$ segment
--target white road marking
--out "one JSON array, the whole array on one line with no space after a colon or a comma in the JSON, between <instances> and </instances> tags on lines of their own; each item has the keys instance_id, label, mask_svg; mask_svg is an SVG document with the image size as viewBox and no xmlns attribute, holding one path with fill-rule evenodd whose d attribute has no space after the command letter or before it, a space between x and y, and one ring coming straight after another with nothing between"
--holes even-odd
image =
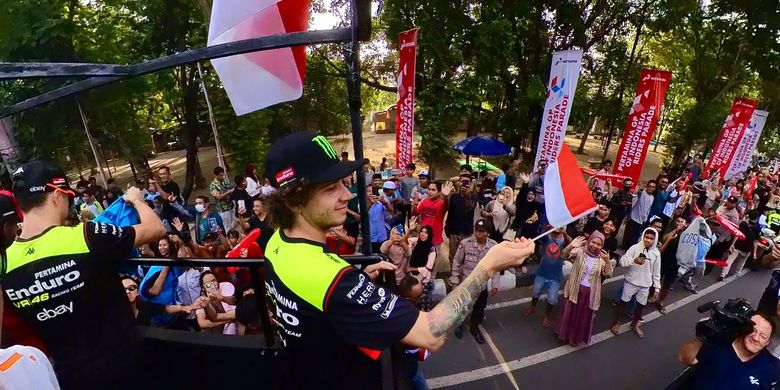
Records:
<instances>
[{"instance_id":1,"label":"white road marking","mask_svg":"<svg viewBox=\"0 0 780 390\"><path fill-rule=\"evenodd\" d=\"M532 299L531 297L528 297L509 301L493 303L486 306L486 310L492 310L507 307L525 304L530 303ZM604 281L604 284L622 280L626 277L624 275L620 275L615 277L610 278ZM539 299L546 299L547 294L542 294ZM560 296L562 293L562 289L558 293Z\"/></svg>"},{"instance_id":2,"label":"white road marking","mask_svg":"<svg viewBox=\"0 0 780 390\"><path fill-rule=\"evenodd\" d=\"M432 389L463 384L507 373L506 370L514 371L548 361L597 344L615 336L609 329L592 336L590 344L586 346L574 347L566 345L555 348L516 360L469 371L433 378L427 380L428 387ZM734 281L738 278L733 276L721 282L717 282L694 295L690 295L666 306L667 313L674 311ZM655 311L643 316L646 324L662 316L659 312ZM631 323L625 323L620 327L619 335L629 330ZM742 277L751 271L745 270Z\"/></svg>"},{"instance_id":3,"label":"white road marking","mask_svg":"<svg viewBox=\"0 0 780 390\"><path fill-rule=\"evenodd\" d=\"M479 325L479 328L483 335L488 345L492 351L496 358L500 363L501 368L508 378L514 387L515 390L519 390L519 387L504 358L492 340L492 338L482 325Z\"/></svg>"}]
</instances>

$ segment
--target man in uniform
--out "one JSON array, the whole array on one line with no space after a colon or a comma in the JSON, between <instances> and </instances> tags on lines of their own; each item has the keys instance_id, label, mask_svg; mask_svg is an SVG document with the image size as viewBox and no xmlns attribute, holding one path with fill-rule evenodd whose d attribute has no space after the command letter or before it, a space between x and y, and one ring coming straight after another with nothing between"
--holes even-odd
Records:
<instances>
[{"instance_id":1,"label":"man in uniform","mask_svg":"<svg viewBox=\"0 0 780 390\"><path fill-rule=\"evenodd\" d=\"M474 226L474 232L472 236L464 239L458 244L457 251L454 257L450 282L453 287L457 286L469 276L491 248L498 243L488 237L491 226L490 222L485 219L479 219ZM478 344L483 344L485 340L478 327L482 322L484 318L484 312L487 302L487 285L478 296L472 313L470 317L470 331ZM500 275L497 272L492 279L492 286L490 294L492 296L496 294ZM462 339L462 331L459 325L455 330L455 335L458 339Z\"/></svg>"},{"instance_id":2,"label":"man in uniform","mask_svg":"<svg viewBox=\"0 0 780 390\"><path fill-rule=\"evenodd\" d=\"M278 190L269 197L270 212L279 228L266 246L266 284L272 300L282 346L280 357L279 377L286 389L375 389L381 387L381 370L377 360L383 350L398 342L411 347L420 347L435 351L443 345L447 333L463 321L490 277L500 270L519 265L533 252L534 246L530 241L505 242L492 248L461 283L430 312L421 312L412 304L372 281L381 270L391 270L396 267L384 261L361 270L326 250L326 235L330 228L344 224L351 195L343 180L361 167L363 162L341 161L325 137L306 132L297 132L276 141L268 152L265 163L266 173Z\"/></svg>"},{"instance_id":3,"label":"man in uniform","mask_svg":"<svg viewBox=\"0 0 780 390\"><path fill-rule=\"evenodd\" d=\"M139 336L133 330L134 317L118 274L119 261L127 256L132 248L156 241L165 235L165 228L153 210L146 204L137 188L130 188L124 198L139 212L140 224L122 229L109 224L90 222L76 226L63 226L76 193L69 186L64 172L54 164L44 161L33 161L22 166L13 176L13 192L24 215L24 225L19 238L8 248L6 273L2 277L2 290L11 312L38 333L53 362L60 384L66 389L127 388L127 378L133 378L133 383L142 383L154 364L142 350Z\"/></svg>"}]
</instances>

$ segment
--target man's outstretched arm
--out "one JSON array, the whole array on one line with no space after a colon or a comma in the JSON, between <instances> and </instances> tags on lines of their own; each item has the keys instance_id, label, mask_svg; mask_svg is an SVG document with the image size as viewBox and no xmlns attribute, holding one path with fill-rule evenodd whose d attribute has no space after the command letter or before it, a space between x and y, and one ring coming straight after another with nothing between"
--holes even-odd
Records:
<instances>
[{"instance_id":1,"label":"man's outstretched arm","mask_svg":"<svg viewBox=\"0 0 780 390\"><path fill-rule=\"evenodd\" d=\"M433 351L438 350L444 343L447 333L463 322L470 312L477 298L486 287L487 281L498 271L522 264L528 256L534 253L534 243L525 239L514 242L504 242L492 248L466 279L449 294L430 312L421 312L413 328L401 342L411 346L423 347Z\"/></svg>"}]
</instances>

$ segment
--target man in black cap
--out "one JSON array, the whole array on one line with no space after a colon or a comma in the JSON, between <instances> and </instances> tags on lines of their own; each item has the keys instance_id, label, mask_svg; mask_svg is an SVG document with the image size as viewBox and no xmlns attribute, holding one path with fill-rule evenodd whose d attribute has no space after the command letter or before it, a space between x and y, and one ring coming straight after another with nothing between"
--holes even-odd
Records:
<instances>
[{"instance_id":1,"label":"man in black cap","mask_svg":"<svg viewBox=\"0 0 780 390\"><path fill-rule=\"evenodd\" d=\"M441 347L447 334L466 317L489 278L502 269L521 264L533 251L533 243L526 241L512 243L506 242L493 248L462 283L430 312L421 312L410 303L372 282L381 270L395 269L392 264L385 262L369 266L362 271L335 255L327 252L325 236L329 229L344 223L350 193L344 179L360 168L363 162L341 161L325 137L306 132L298 132L278 140L273 144L266 157L266 173L278 190L269 197L270 213L278 229L266 247L266 283L273 302L283 347L280 357L280 376L287 389L309 388L368 389L381 388L381 374L377 359L383 350L400 340L406 345L436 350Z\"/></svg>"},{"instance_id":2,"label":"man in black cap","mask_svg":"<svg viewBox=\"0 0 780 390\"><path fill-rule=\"evenodd\" d=\"M13 175L13 192L25 218L20 237L7 249L7 269L2 281L4 297L10 304L11 311L38 332L54 363L60 383L64 389L118 388L124 386L126 380L148 372L143 366L149 362L148 356L142 356L140 338L133 332L133 316L117 272L119 261L126 257L132 248L156 241L165 235L163 224L145 202L137 188L130 188L124 198L138 211L141 223L132 227L121 228L108 224L90 222L71 227L63 225L75 196L63 171L48 161L33 161L22 166Z\"/></svg>"}]
</instances>

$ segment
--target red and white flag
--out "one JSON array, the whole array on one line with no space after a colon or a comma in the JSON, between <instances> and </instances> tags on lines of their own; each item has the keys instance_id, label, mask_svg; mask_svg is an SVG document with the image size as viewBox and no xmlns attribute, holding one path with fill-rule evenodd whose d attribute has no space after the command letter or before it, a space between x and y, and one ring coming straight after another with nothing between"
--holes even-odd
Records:
<instances>
[{"instance_id":1,"label":"red and white flag","mask_svg":"<svg viewBox=\"0 0 780 390\"><path fill-rule=\"evenodd\" d=\"M555 228L561 227L590 213L597 209L598 207L582 175L578 162L568 146L563 143L555 161L549 164L544 177L545 207L549 224Z\"/></svg>"},{"instance_id":2,"label":"red and white flag","mask_svg":"<svg viewBox=\"0 0 780 390\"><path fill-rule=\"evenodd\" d=\"M211 63L217 72L237 115L243 115L279 103L297 99L302 96L306 67L306 46L291 47L255 52L212 60ZM265 36L308 30L309 8L309 0L214 0L209 30L208 46L233 42Z\"/></svg>"}]
</instances>

